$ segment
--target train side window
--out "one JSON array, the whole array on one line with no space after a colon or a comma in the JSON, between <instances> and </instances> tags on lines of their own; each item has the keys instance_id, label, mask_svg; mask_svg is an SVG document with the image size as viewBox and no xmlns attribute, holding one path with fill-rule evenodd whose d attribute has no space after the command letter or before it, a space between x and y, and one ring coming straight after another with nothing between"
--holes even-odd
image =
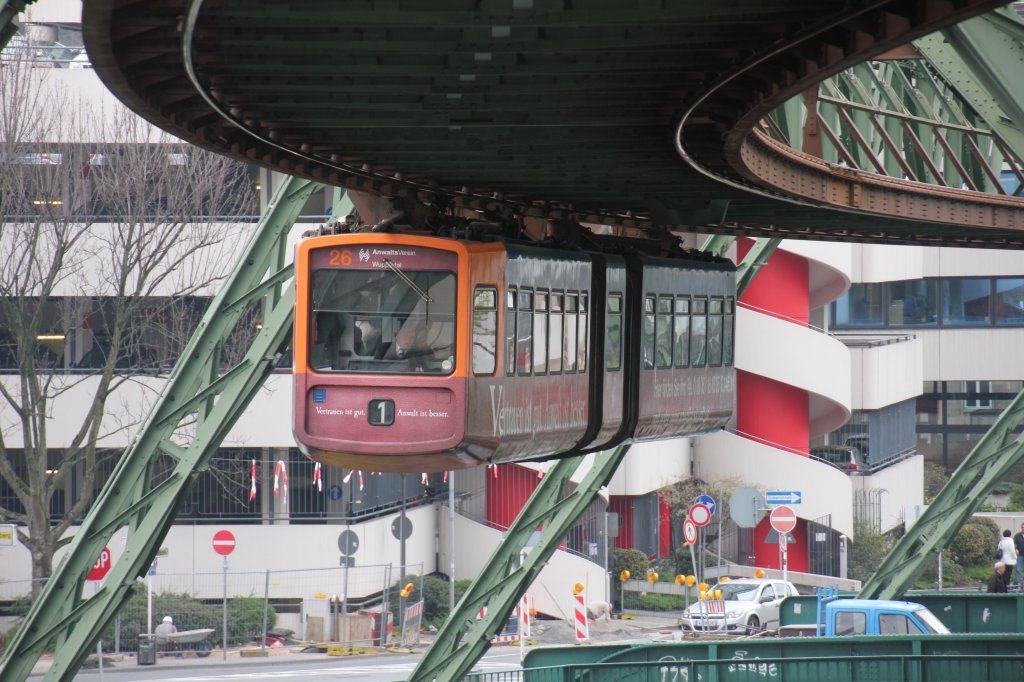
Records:
<instances>
[{"instance_id":1,"label":"train side window","mask_svg":"<svg viewBox=\"0 0 1024 682\"><path fill-rule=\"evenodd\" d=\"M572 373L576 371L577 351L577 329L578 319L577 315L578 303L578 295L574 293L567 293L565 297L564 324L564 342L563 353L564 361L563 372Z\"/></svg>"},{"instance_id":2,"label":"train side window","mask_svg":"<svg viewBox=\"0 0 1024 682\"><path fill-rule=\"evenodd\" d=\"M550 296L548 358L549 356L548 369L549 373L560 373L562 368L563 330L563 308L564 294L552 292Z\"/></svg>"},{"instance_id":3,"label":"train side window","mask_svg":"<svg viewBox=\"0 0 1024 682\"><path fill-rule=\"evenodd\" d=\"M506 293L505 330L505 372L506 376L513 376L515 373L516 365L515 361L516 355L516 291L514 287L509 287Z\"/></svg>"},{"instance_id":4,"label":"train side window","mask_svg":"<svg viewBox=\"0 0 1024 682\"><path fill-rule=\"evenodd\" d=\"M702 367L706 365L706 351L707 343L706 339L707 325L707 299L695 297L692 303L690 354L690 367Z\"/></svg>"},{"instance_id":5,"label":"train side window","mask_svg":"<svg viewBox=\"0 0 1024 682\"><path fill-rule=\"evenodd\" d=\"M481 286L476 288L474 295L472 358L473 362L473 371L475 375L494 375L496 366L497 326L497 291L494 287L486 286Z\"/></svg>"},{"instance_id":6,"label":"train side window","mask_svg":"<svg viewBox=\"0 0 1024 682\"><path fill-rule=\"evenodd\" d=\"M641 366L645 369L653 369L655 358L655 296L651 295L645 297L644 302L642 343L641 347L643 361Z\"/></svg>"},{"instance_id":7,"label":"train side window","mask_svg":"<svg viewBox=\"0 0 1024 682\"><path fill-rule=\"evenodd\" d=\"M722 339L723 333L723 313L724 301L719 298L712 298L709 302L708 328L707 332L708 354L708 364L711 366L718 366L722 365L723 349Z\"/></svg>"},{"instance_id":8,"label":"train side window","mask_svg":"<svg viewBox=\"0 0 1024 682\"><path fill-rule=\"evenodd\" d=\"M532 324L533 294L529 291L520 290L518 294L518 300L516 354L516 367L518 375L527 376L532 373Z\"/></svg>"},{"instance_id":9,"label":"train side window","mask_svg":"<svg viewBox=\"0 0 1024 682\"><path fill-rule=\"evenodd\" d=\"M577 368L579 372L584 372L587 368L587 352L589 331L588 316L588 295L585 293L581 293L579 301L579 310L578 345L578 357Z\"/></svg>"},{"instance_id":10,"label":"train side window","mask_svg":"<svg viewBox=\"0 0 1024 682\"><path fill-rule=\"evenodd\" d=\"M622 326L622 294L610 294L607 301L607 308L605 356L606 370L619 370L621 366Z\"/></svg>"},{"instance_id":11,"label":"train side window","mask_svg":"<svg viewBox=\"0 0 1024 682\"><path fill-rule=\"evenodd\" d=\"M672 322L673 302L671 296L659 296L657 300L657 307L655 331L655 363L658 368L668 368L672 366Z\"/></svg>"},{"instance_id":12,"label":"train side window","mask_svg":"<svg viewBox=\"0 0 1024 682\"><path fill-rule=\"evenodd\" d=\"M547 308L548 296L546 292L537 291L535 294L534 303L533 325L534 329L533 344L534 374L542 374L547 372Z\"/></svg>"},{"instance_id":13,"label":"train side window","mask_svg":"<svg viewBox=\"0 0 1024 682\"><path fill-rule=\"evenodd\" d=\"M725 299L724 337L723 338L723 364L730 367L733 363L734 351L734 321L735 317L734 300L731 296Z\"/></svg>"},{"instance_id":14,"label":"train side window","mask_svg":"<svg viewBox=\"0 0 1024 682\"><path fill-rule=\"evenodd\" d=\"M689 362L690 318L690 302L688 298L675 298L674 307L674 334L675 338L674 351L674 366L680 368L687 367Z\"/></svg>"}]
</instances>

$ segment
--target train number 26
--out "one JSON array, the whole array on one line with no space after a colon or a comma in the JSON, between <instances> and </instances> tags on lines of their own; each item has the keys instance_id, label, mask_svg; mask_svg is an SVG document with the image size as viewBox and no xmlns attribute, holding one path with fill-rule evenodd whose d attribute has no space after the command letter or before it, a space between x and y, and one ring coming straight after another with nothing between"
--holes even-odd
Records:
<instances>
[{"instance_id":1,"label":"train number 26","mask_svg":"<svg viewBox=\"0 0 1024 682\"><path fill-rule=\"evenodd\" d=\"M343 250L331 249L329 252L329 265L347 267L352 264L352 255L348 249Z\"/></svg>"}]
</instances>

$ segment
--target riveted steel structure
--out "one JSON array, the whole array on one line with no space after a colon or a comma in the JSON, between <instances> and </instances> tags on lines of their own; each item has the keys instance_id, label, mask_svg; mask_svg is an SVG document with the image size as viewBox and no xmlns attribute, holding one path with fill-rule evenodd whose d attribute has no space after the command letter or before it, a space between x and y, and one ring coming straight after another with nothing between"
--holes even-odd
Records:
<instances>
[{"instance_id":1,"label":"riveted steel structure","mask_svg":"<svg viewBox=\"0 0 1024 682\"><path fill-rule=\"evenodd\" d=\"M71 680L116 610L130 597L137 578L145 575L176 516L182 497L186 497L220 443L274 368L274 360L291 332L294 295L289 284L294 270L285 258L288 234L306 199L320 185L294 177L281 185L235 269L213 301L167 381L148 418L122 456L68 549L0 660L0 681L25 680L44 649L55 653L45 680ZM219 374L221 347L250 303L264 299L264 326L240 363L225 373ZM82 602L85 579L97 556L116 531L126 526L129 530L124 550L96 595ZM155 479L153 463L162 452L176 461L168 475ZM180 442L182 425L194 423L194 435L185 445Z\"/></svg>"},{"instance_id":2,"label":"riveted steel structure","mask_svg":"<svg viewBox=\"0 0 1024 682\"><path fill-rule=\"evenodd\" d=\"M739 2L721 5L693 2L653 2L630 5L521 0L460 5L434 0L408 7L391 2L232 2L91 0L85 4L84 37L98 74L120 99L146 117L184 139L299 176L394 198L397 202L474 210L505 206L526 214L644 228L665 227L719 233L932 244L1024 247L1024 205L1018 198L984 196L956 187L935 187L834 165L772 139L761 122L774 109L828 77L871 57L1001 4L990 0L919 0Z\"/></svg>"},{"instance_id":3,"label":"riveted steel structure","mask_svg":"<svg viewBox=\"0 0 1024 682\"><path fill-rule=\"evenodd\" d=\"M256 241L213 306L157 406L0 665L0 681L24 679L44 645L61 644L48 679L70 679L103 624L151 559L172 520L175 503L261 381L292 320L278 289L291 274L281 267L282 235L316 181L388 197L413 210L471 211L505 207L529 215L613 224L625 230L680 230L765 237L749 257L751 275L781 237L1024 248L1024 201L999 191L991 172L1005 164L1019 170L1020 149L998 122L987 122L989 147L976 142L987 134L970 116L923 112L850 86L808 96L823 78L853 70L865 82L875 76L858 63L1002 3L987 0L747 1L715 6L693 2L642 2L627 7L552 0L508 0L457 6L445 0L424 0L413 7L386 1L319 3L86 0L84 30L96 71L121 99L148 119L189 141L298 176L275 201ZM513 572L514 551L499 552L416 675L427 680L469 667L547 549ZM606 452L575 495L564 495L573 459L561 464L517 524L530 532L543 522L549 541L612 471L622 451ZM242 366L216 377L219 344L243 304L265 294L269 302L263 331ZM103 539L126 524L132 539L103 591L83 605L79 601L84 575ZM807 145L796 96L810 102L832 145ZM1017 454L1000 444L974 464L985 482ZM170 429L191 412L200 418L195 441L186 449L168 440ZM171 479L153 482L148 465L155 452L166 452L180 462ZM964 506L984 488L957 486L944 507ZM486 599L496 617L470 625L463 616ZM10 34L8 10L19 2L0 3L0 35ZM881 82L897 84L906 72L887 66ZM1013 94L995 93L995 106L1010 113ZM957 160L942 166L934 157L952 150ZM946 85L935 80L930 102L942 97ZM988 79L1008 64L989 60ZM994 108L974 107L986 121ZM912 87L900 95L920 99Z\"/></svg>"}]
</instances>

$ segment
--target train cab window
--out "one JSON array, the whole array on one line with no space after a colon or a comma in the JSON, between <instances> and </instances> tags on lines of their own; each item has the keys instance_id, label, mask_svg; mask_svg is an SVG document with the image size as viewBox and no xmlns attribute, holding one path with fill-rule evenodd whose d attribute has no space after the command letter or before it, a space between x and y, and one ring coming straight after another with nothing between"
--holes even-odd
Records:
<instances>
[{"instance_id":1,"label":"train cab window","mask_svg":"<svg viewBox=\"0 0 1024 682\"><path fill-rule=\"evenodd\" d=\"M532 311L534 303L532 291L520 290L518 294L518 306L516 335L516 373L521 376L529 376L532 372L532 351L533 323Z\"/></svg>"},{"instance_id":2,"label":"train cab window","mask_svg":"<svg viewBox=\"0 0 1024 682\"><path fill-rule=\"evenodd\" d=\"M562 368L563 350L563 304L564 298L563 294L552 292L550 296L549 316L548 373L560 373Z\"/></svg>"},{"instance_id":3,"label":"train cab window","mask_svg":"<svg viewBox=\"0 0 1024 682\"><path fill-rule=\"evenodd\" d=\"M567 293L565 297L564 324L564 342L563 353L564 361L563 372L572 373L576 371L577 357L577 330L578 318L577 314L578 304L578 295L573 293Z\"/></svg>"},{"instance_id":4,"label":"train cab window","mask_svg":"<svg viewBox=\"0 0 1024 682\"><path fill-rule=\"evenodd\" d=\"M673 303L671 296L659 296L657 300L657 307L655 333L655 363L658 368L667 368L672 366L672 319Z\"/></svg>"},{"instance_id":5,"label":"train cab window","mask_svg":"<svg viewBox=\"0 0 1024 682\"><path fill-rule=\"evenodd\" d=\"M476 287L474 295L472 355L473 367L474 375L493 375L496 366L497 326L497 292L495 288L487 286Z\"/></svg>"},{"instance_id":6,"label":"train cab window","mask_svg":"<svg viewBox=\"0 0 1024 682\"><path fill-rule=\"evenodd\" d=\"M398 272L385 269L364 269L356 265L315 268L310 276L310 368L319 372L421 373L448 374L454 371L455 333L456 277L451 271L403 269Z\"/></svg>"},{"instance_id":7,"label":"train cab window","mask_svg":"<svg viewBox=\"0 0 1024 682\"><path fill-rule=\"evenodd\" d=\"M642 367L645 369L653 369L655 357L655 296L645 296L644 303L643 324L641 345L642 355Z\"/></svg>"},{"instance_id":8,"label":"train cab window","mask_svg":"<svg viewBox=\"0 0 1024 682\"><path fill-rule=\"evenodd\" d=\"M706 365L706 355L707 343L706 339L707 327L707 299L695 297L692 302L690 349L690 367L702 367Z\"/></svg>"},{"instance_id":9,"label":"train cab window","mask_svg":"<svg viewBox=\"0 0 1024 682\"><path fill-rule=\"evenodd\" d=\"M505 330L505 372L506 376L514 376L516 367L516 290L510 286L506 293Z\"/></svg>"},{"instance_id":10,"label":"train cab window","mask_svg":"<svg viewBox=\"0 0 1024 682\"><path fill-rule=\"evenodd\" d=\"M623 315L621 294L610 294L607 300L607 311L605 353L605 362L607 370L617 370L621 369L622 323Z\"/></svg>"},{"instance_id":11,"label":"train cab window","mask_svg":"<svg viewBox=\"0 0 1024 682\"><path fill-rule=\"evenodd\" d=\"M579 321L577 342L578 344L577 367L579 372L584 372L587 368L587 352L589 332L588 315L588 296L585 292L580 294L578 317Z\"/></svg>"},{"instance_id":12,"label":"train cab window","mask_svg":"<svg viewBox=\"0 0 1024 682\"><path fill-rule=\"evenodd\" d=\"M712 298L709 302L708 326L707 333L708 355L708 364L711 366L719 366L722 364L723 352L723 316L724 300L719 298Z\"/></svg>"},{"instance_id":13,"label":"train cab window","mask_svg":"<svg viewBox=\"0 0 1024 682\"><path fill-rule=\"evenodd\" d=\"M534 374L542 374L547 372L547 323L548 293L540 291L536 291L534 299L533 328L533 353L534 365L533 370Z\"/></svg>"},{"instance_id":14,"label":"train cab window","mask_svg":"<svg viewBox=\"0 0 1024 682\"><path fill-rule=\"evenodd\" d=\"M734 350L734 321L735 317L734 304L734 300L731 296L725 299L725 311L723 327L724 334L723 339L723 365L730 366L733 364Z\"/></svg>"},{"instance_id":15,"label":"train cab window","mask_svg":"<svg viewBox=\"0 0 1024 682\"><path fill-rule=\"evenodd\" d=\"M674 302L674 363L675 367L683 368L688 366L689 362L690 318L690 302L688 298L677 297Z\"/></svg>"}]
</instances>

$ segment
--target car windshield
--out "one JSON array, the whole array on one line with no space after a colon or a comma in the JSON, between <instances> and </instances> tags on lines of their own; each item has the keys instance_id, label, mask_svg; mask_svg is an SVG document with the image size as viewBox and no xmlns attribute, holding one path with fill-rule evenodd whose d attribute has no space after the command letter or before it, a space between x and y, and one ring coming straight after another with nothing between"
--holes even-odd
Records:
<instances>
[{"instance_id":1,"label":"car windshield","mask_svg":"<svg viewBox=\"0 0 1024 682\"><path fill-rule=\"evenodd\" d=\"M718 589L722 591L722 599L728 601L753 601L757 593L758 586L747 584L729 582L725 583L718 583L710 590L717 594Z\"/></svg>"},{"instance_id":2,"label":"car windshield","mask_svg":"<svg viewBox=\"0 0 1024 682\"><path fill-rule=\"evenodd\" d=\"M928 632L933 633L949 633L949 630L931 611L924 607L915 610L915 614L924 625Z\"/></svg>"}]
</instances>

